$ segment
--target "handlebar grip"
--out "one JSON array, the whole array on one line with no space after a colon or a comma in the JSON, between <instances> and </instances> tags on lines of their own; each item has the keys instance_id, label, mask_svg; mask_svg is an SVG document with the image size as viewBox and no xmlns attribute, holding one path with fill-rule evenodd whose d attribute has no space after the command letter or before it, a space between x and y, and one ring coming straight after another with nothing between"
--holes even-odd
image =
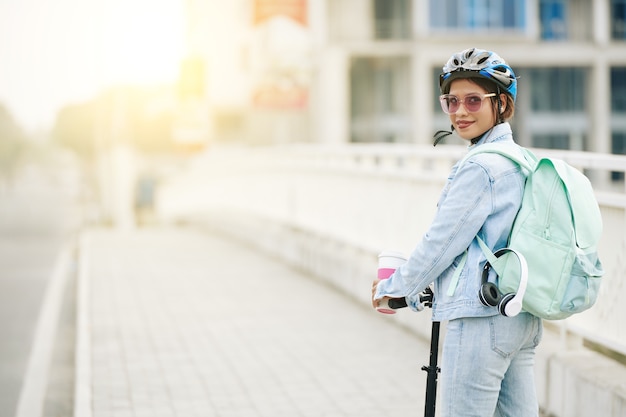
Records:
<instances>
[{"instance_id":1,"label":"handlebar grip","mask_svg":"<svg viewBox=\"0 0 626 417\"><path fill-rule=\"evenodd\" d=\"M407 307L407 303L405 298L404 297L402 298L393 298L389 299L388 304L391 309L398 309Z\"/></svg>"}]
</instances>

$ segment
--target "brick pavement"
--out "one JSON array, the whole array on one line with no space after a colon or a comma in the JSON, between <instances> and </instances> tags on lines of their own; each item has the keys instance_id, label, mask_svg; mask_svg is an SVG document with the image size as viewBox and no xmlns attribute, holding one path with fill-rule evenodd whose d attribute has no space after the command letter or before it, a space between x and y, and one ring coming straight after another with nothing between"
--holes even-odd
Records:
<instances>
[{"instance_id":1,"label":"brick pavement","mask_svg":"<svg viewBox=\"0 0 626 417\"><path fill-rule=\"evenodd\" d=\"M422 415L426 374L419 368L428 362L428 343L391 323L388 318L347 299L325 284L234 242L191 229L159 228L124 232L93 230L86 235L81 248L82 286L87 292L79 313L86 324L81 333L90 343L79 343L79 357L88 358L79 362L76 404L87 403L87 407L78 407L78 417L270 417L320 417L404 415ZM363 285L370 286L369 277L364 277Z\"/></svg>"}]
</instances>

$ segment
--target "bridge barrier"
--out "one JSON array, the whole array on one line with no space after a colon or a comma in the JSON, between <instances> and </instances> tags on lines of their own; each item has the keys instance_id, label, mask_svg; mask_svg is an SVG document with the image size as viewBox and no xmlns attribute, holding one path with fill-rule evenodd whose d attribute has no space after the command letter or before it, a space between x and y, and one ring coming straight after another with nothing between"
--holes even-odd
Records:
<instances>
[{"instance_id":1,"label":"bridge barrier","mask_svg":"<svg viewBox=\"0 0 626 417\"><path fill-rule=\"evenodd\" d=\"M215 149L193 162L186 171L163 184L158 196L158 211L165 220L192 220L241 239L329 283L364 305L370 305L370 281L375 275L377 255L381 250L394 249L408 254L429 225L435 211L437 199L451 167L467 150L461 146L422 147L410 145L377 145L316 146L298 145L262 148ZM540 403L546 412L559 417L591 415L581 410L593 410L595 414L606 416L625 416L626 409L626 328L621 324L626 312L626 303L619 303L626 295L626 260L626 189L623 182L609 180L612 172L625 173L626 157L575 152L534 150L540 156L557 156L584 171L592 178L604 220L604 228L599 253L606 272L598 303L589 311L559 322L546 322L546 332L537 357L537 378ZM430 312L415 314L404 311L390 318L426 339L430 337Z\"/></svg>"}]
</instances>

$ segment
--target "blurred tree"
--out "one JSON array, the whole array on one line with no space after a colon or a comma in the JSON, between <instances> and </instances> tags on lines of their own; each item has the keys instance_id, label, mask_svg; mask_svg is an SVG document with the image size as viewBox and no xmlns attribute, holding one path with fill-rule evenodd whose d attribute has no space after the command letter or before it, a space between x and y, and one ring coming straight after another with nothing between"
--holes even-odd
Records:
<instances>
[{"instance_id":1,"label":"blurred tree","mask_svg":"<svg viewBox=\"0 0 626 417\"><path fill-rule=\"evenodd\" d=\"M66 106L58 113L52 136L56 142L73 150L83 158L91 159L100 150L105 149L115 143L123 142L131 144L140 152L149 154L171 152L176 148L172 138L173 106L168 104L167 93L161 90L133 87L115 87L104 92L90 102Z\"/></svg>"},{"instance_id":2,"label":"blurred tree","mask_svg":"<svg viewBox=\"0 0 626 417\"><path fill-rule=\"evenodd\" d=\"M93 102L69 105L61 109L57 115L56 122L53 128L52 135L53 141L74 151L80 156L89 159L94 156L95 148L94 131L95 133L95 107Z\"/></svg>"},{"instance_id":3,"label":"blurred tree","mask_svg":"<svg viewBox=\"0 0 626 417\"><path fill-rule=\"evenodd\" d=\"M10 182L18 166L21 154L26 144L26 136L22 130L15 121L4 105L0 104L0 175L4 181Z\"/></svg>"}]
</instances>

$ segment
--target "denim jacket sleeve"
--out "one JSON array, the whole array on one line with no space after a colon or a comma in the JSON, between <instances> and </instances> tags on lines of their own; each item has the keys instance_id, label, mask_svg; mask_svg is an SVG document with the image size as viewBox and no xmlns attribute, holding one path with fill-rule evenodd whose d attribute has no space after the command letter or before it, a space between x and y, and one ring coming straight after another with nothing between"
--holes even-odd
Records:
<instances>
[{"instance_id":1,"label":"denim jacket sleeve","mask_svg":"<svg viewBox=\"0 0 626 417\"><path fill-rule=\"evenodd\" d=\"M384 296L397 297L416 295L422 291L446 270L454 265L469 246L493 210L493 192L492 179L484 167L470 159L460 169L456 166L452 169L450 177L440 197L438 208L433 221L421 241L416 247L406 263L397 270L390 278L379 283L375 298L380 298Z\"/></svg>"},{"instance_id":2,"label":"denim jacket sleeve","mask_svg":"<svg viewBox=\"0 0 626 417\"><path fill-rule=\"evenodd\" d=\"M488 316L498 314L497 309L483 306L478 297L483 267L486 260L476 238L478 234L492 251L505 247L514 221L521 204L526 176L516 164L502 155L482 153L471 157L460 167L458 162L452 169L439 200L436 214L429 228L413 251L407 262L402 266L387 280L383 280L378 284L375 298L390 297L406 297L409 306L416 311L420 293L434 281L433 320L449 320L460 317ZM499 143L522 155L512 136L512 132L509 123L501 123L485 134L474 146L480 146L485 143ZM460 262L464 253L468 253L465 264L461 267ZM460 272L456 281L455 271L460 268Z\"/></svg>"}]
</instances>

